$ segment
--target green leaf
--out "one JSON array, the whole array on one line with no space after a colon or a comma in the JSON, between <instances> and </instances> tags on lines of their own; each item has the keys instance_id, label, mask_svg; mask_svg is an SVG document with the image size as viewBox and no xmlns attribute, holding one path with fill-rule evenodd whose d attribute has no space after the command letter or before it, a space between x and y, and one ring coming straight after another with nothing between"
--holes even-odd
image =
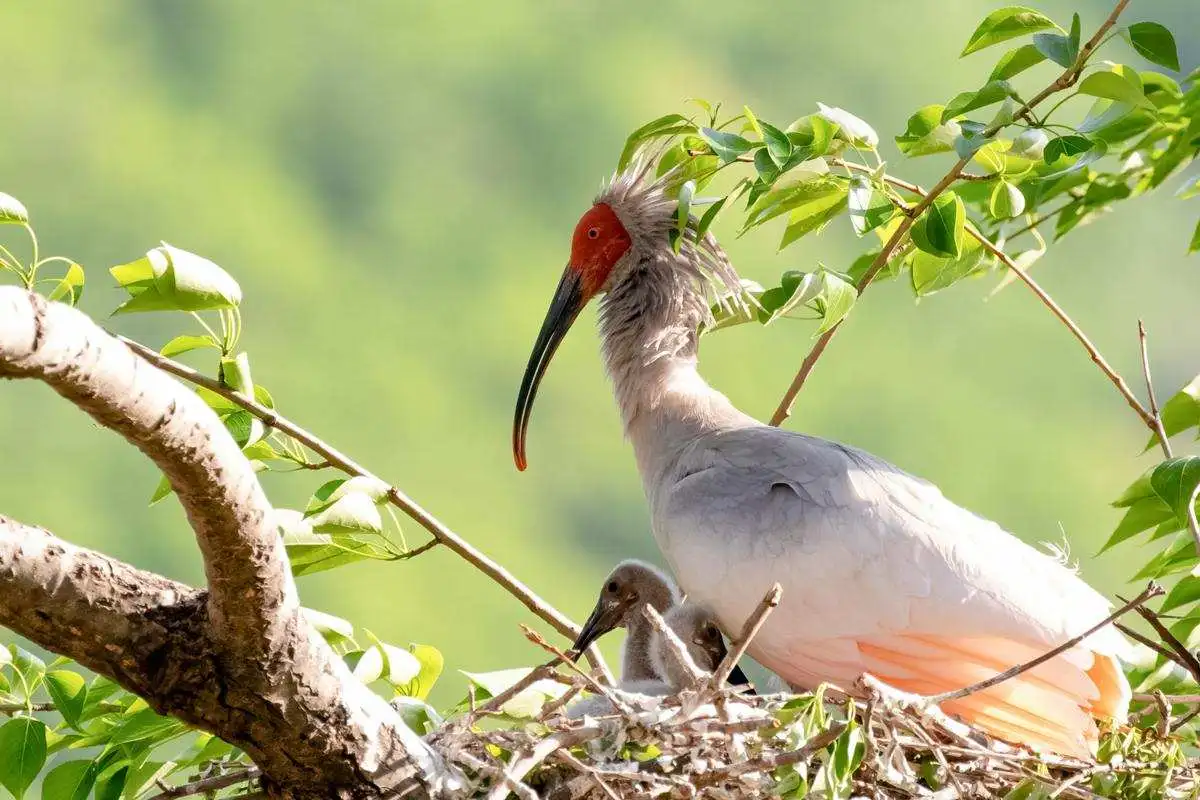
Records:
<instances>
[{"instance_id":1,"label":"green leaf","mask_svg":"<svg viewBox=\"0 0 1200 800\"><path fill-rule=\"evenodd\" d=\"M1014 49L1005 54L997 63L988 80L1006 80L1043 61L1046 57L1035 45L1029 44Z\"/></svg>"},{"instance_id":2,"label":"green leaf","mask_svg":"<svg viewBox=\"0 0 1200 800\"><path fill-rule=\"evenodd\" d=\"M0 192L0 224L26 224L29 220L28 212L25 206L15 198L5 193Z\"/></svg>"},{"instance_id":3,"label":"green leaf","mask_svg":"<svg viewBox=\"0 0 1200 800\"><path fill-rule=\"evenodd\" d=\"M44 800L86 800L90 794L98 773L97 761L75 760L61 763L47 774L42 784L42 796Z\"/></svg>"},{"instance_id":4,"label":"green leaf","mask_svg":"<svg viewBox=\"0 0 1200 800\"><path fill-rule=\"evenodd\" d=\"M384 668L384 660L383 655L379 648L374 645L364 650L357 650L347 653L344 658L354 677L364 684L369 684L377 680L382 676Z\"/></svg>"},{"instance_id":5,"label":"green leaf","mask_svg":"<svg viewBox=\"0 0 1200 800\"><path fill-rule=\"evenodd\" d=\"M1068 158L1086 152L1092 148L1093 142L1085 136L1070 134L1071 135L1057 137L1051 140L1045 147L1043 151L1043 159L1046 164L1052 165L1061 158Z\"/></svg>"},{"instance_id":6,"label":"green leaf","mask_svg":"<svg viewBox=\"0 0 1200 800\"><path fill-rule=\"evenodd\" d=\"M828 176L813 178L773 189L756 200L749 209L742 233L749 229L795 209L824 209L846 200L847 185L846 181Z\"/></svg>"},{"instance_id":7,"label":"green leaf","mask_svg":"<svg viewBox=\"0 0 1200 800\"><path fill-rule=\"evenodd\" d=\"M1000 9L989 14L981 23L970 38L960 57L965 56L1003 41L1033 33L1044 29L1057 27L1050 19L1039 12L1024 7L1014 6Z\"/></svg>"},{"instance_id":8,"label":"green leaf","mask_svg":"<svg viewBox=\"0 0 1200 800\"><path fill-rule=\"evenodd\" d=\"M1156 22L1144 21L1129 25L1128 33L1131 45L1138 53L1151 62L1178 72L1180 67L1176 42L1170 30Z\"/></svg>"},{"instance_id":9,"label":"green leaf","mask_svg":"<svg viewBox=\"0 0 1200 800\"><path fill-rule=\"evenodd\" d=\"M160 715L144 705L144 702L138 702L132 707L121 720L117 728L112 731L109 743L113 745L150 740L162 741L185 730L183 723Z\"/></svg>"},{"instance_id":10,"label":"green leaf","mask_svg":"<svg viewBox=\"0 0 1200 800\"><path fill-rule=\"evenodd\" d=\"M74 672L63 670L54 670L47 673L45 677L45 683L47 690L57 709L70 726L77 727L85 705L87 690L86 682L82 676Z\"/></svg>"},{"instance_id":11,"label":"green leaf","mask_svg":"<svg viewBox=\"0 0 1200 800\"><path fill-rule=\"evenodd\" d=\"M700 219L696 229L696 237L697 241L702 240L731 195L727 195L708 207Z\"/></svg>"},{"instance_id":12,"label":"green leaf","mask_svg":"<svg viewBox=\"0 0 1200 800\"><path fill-rule=\"evenodd\" d=\"M896 146L901 152L910 157L933 154L951 150L954 137L958 135L958 126L953 124L943 125L941 122L945 106L936 104L925 106L909 117L905 133L895 137Z\"/></svg>"},{"instance_id":13,"label":"green leaf","mask_svg":"<svg viewBox=\"0 0 1200 800\"><path fill-rule=\"evenodd\" d=\"M556 682L545 679L534 682L501 706L501 711L510 717L521 718L531 717L537 714L548 700L557 699L566 691L566 687ZM526 677L531 670L530 668L516 668L483 673L461 672L468 680L489 697L496 696Z\"/></svg>"},{"instance_id":14,"label":"green leaf","mask_svg":"<svg viewBox=\"0 0 1200 800\"><path fill-rule=\"evenodd\" d=\"M1001 180L996 183L989 200L989 212L993 218L1000 220L1020 216L1024 211L1026 203L1025 198L1019 188L1005 180Z\"/></svg>"},{"instance_id":15,"label":"green leaf","mask_svg":"<svg viewBox=\"0 0 1200 800\"><path fill-rule=\"evenodd\" d=\"M943 124L970 111L992 105L1016 94L1009 83L1003 80L992 80L976 91L972 92L963 92L953 98L944 108L940 120Z\"/></svg>"},{"instance_id":16,"label":"green leaf","mask_svg":"<svg viewBox=\"0 0 1200 800\"><path fill-rule=\"evenodd\" d=\"M129 770L128 766L123 766L106 776L102 774L97 778L95 789L94 800L117 800L121 798Z\"/></svg>"},{"instance_id":17,"label":"green leaf","mask_svg":"<svg viewBox=\"0 0 1200 800\"><path fill-rule=\"evenodd\" d=\"M1133 503L1128 509L1114 532L1099 552L1104 552L1113 546L1165 521L1172 518L1174 512L1160 497L1150 497Z\"/></svg>"},{"instance_id":18,"label":"green leaf","mask_svg":"<svg viewBox=\"0 0 1200 800\"><path fill-rule=\"evenodd\" d=\"M961 199L954 192L948 191L938 197L912 228L912 236L914 244L923 251L941 257L957 258L962 251L965 217L965 207Z\"/></svg>"},{"instance_id":19,"label":"green leaf","mask_svg":"<svg viewBox=\"0 0 1200 800\"><path fill-rule=\"evenodd\" d=\"M839 276L822 268L820 272L822 279L822 291L815 301L817 305L822 321L814 335L821 335L842 322L853 308L858 296L855 286Z\"/></svg>"},{"instance_id":20,"label":"green leaf","mask_svg":"<svg viewBox=\"0 0 1200 800\"><path fill-rule=\"evenodd\" d=\"M164 345L160 351L163 356L172 357L197 349L208 348L219 349L219 344L208 335L181 335L172 339Z\"/></svg>"},{"instance_id":21,"label":"green leaf","mask_svg":"<svg viewBox=\"0 0 1200 800\"><path fill-rule=\"evenodd\" d=\"M173 761L161 761L145 758L139 762L135 760L131 766L127 775L126 782L122 795L125 800L135 800L147 786L161 780L170 774L176 766Z\"/></svg>"},{"instance_id":22,"label":"green leaf","mask_svg":"<svg viewBox=\"0 0 1200 800\"><path fill-rule=\"evenodd\" d=\"M41 684L46 670L45 663L37 656L16 645L11 645L13 671L24 698L30 698Z\"/></svg>"},{"instance_id":23,"label":"green leaf","mask_svg":"<svg viewBox=\"0 0 1200 800\"><path fill-rule=\"evenodd\" d=\"M243 449L260 440L265 434L265 428L260 420L248 411L239 410L224 417L222 421L229 432L239 447Z\"/></svg>"},{"instance_id":24,"label":"green leaf","mask_svg":"<svg viewBox=\"0 0 1200 800\"><path fill-rule=\"evenodd\" d=\"M153 506L171 494L173 490L171 485L167 477L164 474L160 479L148 502L148 506Z\"/></svg>"},{"instance_id":25,"label":"green leaf","mask_svg":"<svg viewBox=\"0 0 1200 800\"><path fill-rule=\"evenodd\" d=\"M839 190L834 194L811 198L806 202L796 205L789 215L788 224L781 239L779 250L783 249L809 233L818 231L842 213L848 203L847 186L839 183Z\"/></svg>"},{"instance_id":26,"label":"green leaf","mask_svg":"<svg viewBox=\"0 0 1200 800\"><path fill-rule=\"evenodd\" d=\"M347 641L353 641L354 625L347 620L305 607L300 610L304 617L326 640L329 644L333 645Z\"/></svg>"},{"instance_id":27,"label":"green leaf","mask_svg":"<svg viewBox=\"0 0 1200 800\"><path fill-rule=\"evenodd\" d=\"M627 139L618 163L618 171L624 170L628 166L641 144L648 139L656 137L673 128L690 125L689 121L680 114L667 114L648 123L635 130Z\"/></svg>"},{"instance_id":28,"label":"green leaf","mask_svg":"<svg viewBox=\"0 0 1200 800\"><path fill-rule=\"evenodd\" d=\"M963 253L958 257L943 257L919 250L911 255L910 277L913 290L918 297L926 296L945 289L974 272L980 265L986 253L973 238L963 242Z\"/></svg>"},{"instance_id":29,"label":"green leaf","mask_svg":"<svg viewBox=\"0 0 1200 800\"><path fill-rule=\"evenodd\" d=\"M704 127L699 130L700 135L706 142L723 163L729 163L736 160L740 156L752 149L755 145L739 135L713 129L713 128Z\"/></svg>"},{"instance_id":30,"label":"green leaf","mask_svg":"<svg viewBox=\"0 0 1200 800\"><path fill-rule=\"evenodd\" d=\"M681 185L677 196L677 206L674 245L675 252L678 253L685 234L690 216L691 205L696 189L696 183L692 180L688 180Z\"/></svg>"},{"instance_id":31,"label":"green leaf","mask_svg":"<svg viewBox=\"0 0 1200 800\"><path fill-rule=\"evenodd\" d=\"M1188 246L1187 253L1189 253L1200 251L1200 220L1198 220L1197 225L1194 231Z\"/></svg>"},{"instance_id":32,"label":"green leaf","mask_svg":"<svg viewBox=\"0 0 1200 800\"><path fill-rule=\"evenodd\" d=\"M1166 613L1182 606L1191 604L1200 599L1200 577L1189 575L1179 581L1171 590L1163 601L1158 613Z\"/></svg>"},{"instance_id":33,"label":"green leaf","mask_svg":"<svg viewBox=\"0 0 1200 800\"><path fill-rule=\"evenodd\" d=\"M1078 42L1073 42L1069 37L1055 33L1039 33L1034 35L1033 40L1034 46L1047 58L1065 68L1073 66L1078 55Z\"/></svg>"},{"instance_id":34,"label":"green leaf","mask_svg":"<svg viewBox=\"0 0 1200 800\"><path fill-rule=\"evenodd\" d=\"M1118 508L1127 508L1139 500L1156 496L1150 483L1150 477L1152 470L1149 470L1128 487L1117 500L1113 501L1112 506Z\"/></svg>"},{"instance_id":35,"label":"green leaf","mask_svg":"<svg viewBox=\"0 0 1200 800\"><path fill-rule=\"evenodd\" d=\"M853 144L874 149L878 144L878 135L872 126L857 116L839 107L831 107L818 102L818 115L837 126L837 132L845 139Z\"/></svg>"},{"instance_id":36,"label":"green leaf","mask_svg":"<svg viewBox=\"0 0 1200 800\"><path fill-rule=\"evenodd\" d=\"M166 310L194 311L235 307L241 303L241 291L236 281L226 272L212 262L199 256L164 243L150 251L142 259L109 269L111 274L130 295L130 299L115 310L113 314Z\"/></svg>"},{"instance_id":37,"label":"green leaf","mask_svg":"<svg viewBox=\"0 0 1200 800\"><path fill-rule=\"evenodd\" d=\"M65 299L66 303L72 306L76 306L81 298L85 282L85 273L81 265L72 262L63 277L48 296L48 300L57 301Z\"/></svg>"},{"instance_id":38,"label":"green leaf","mask_svg":"<svg viewBox=\"0 0 1200 800\"><path fill-rule=\"evenodd\" d=\"M43 766L47 757L46 726L39 720L27 717L14 717L0 728L0 783L12 793L17 799L21 800Z\"/></svg>"},{"instance_id":39,"label":"green leaf","mask_svg":"<svg viewBox=\"0 0 1200 800\"><path fill-rule=\"evenodd\" d=\"M1200 482L1200 457L1191 456L1168 459L1154 468L1150 478L1151 486L1158 497L1170 507L1181 522L1187 521L1189 507L1192 503L1192 499Z\"/></svg>"},{"instance_id":40,"label":"green leaf","mask_svg":"<svg viewBox=\"0 0 1200 800\"><path fill-rule=\"evenodd\" d=\"M427 699L434 685L444 669L444 657L438 649L430 645L418 644L410 644L409 650L420 664L420 669L411 686L412 691L406 693L412 696L422 700Z\"/></svg>"},{"instance_id":41,"label":"green leaf","mask_svg":"<svg viewBox=\"0 0 1200 800\"><path fill-rule=\"evenodd\" d=\"M1097 99L1084 119L1076 129L1078 133L1087 134L1102 130L1132 112L1134 108L1132 104L1105 99Z\"/></svg>"},{"instance_id":42,"label":"green leaf","mask_svg":"<svg viewBox=\"0 0 1200 800\"><path fill-rule=\"evenodd\" d=\"M1080 83L1077 90L1081 94L1115 100L1152 109L1154 104L1145 96L1140 78L1135 71L1122 65L1115 65L1112 69L1089 73Z\"/></svg>"},{"instance_id":43,"label":"green leaf","mask_svg":"<svg viewBox=\"0 0 1200 800\"><path fill-rule=\"evenodd\" d=\"M766 149L771 158L778 166L783 167L792 155L793 145L784 132L764 121L761 125L763 139L766 144Z\"/></svg>"}]
</instances>

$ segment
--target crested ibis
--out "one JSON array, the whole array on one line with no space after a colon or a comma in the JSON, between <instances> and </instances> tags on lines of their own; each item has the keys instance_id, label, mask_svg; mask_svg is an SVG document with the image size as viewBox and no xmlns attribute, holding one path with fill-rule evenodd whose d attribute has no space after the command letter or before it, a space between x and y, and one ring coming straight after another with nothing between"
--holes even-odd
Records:
<instances>
[{"instance_id":1,"label":"crested ibis","mask_svg":"<svg viewBox=\"0 0 1200 800\"><path fill-rule=\"evenodd\" d=\"M655 179L651 160L642 159L610 180L574 229L569 258L541 327L520 388L513 429L514 458L519 469L526 468L526 433L536 391L556 350L583 307L600 294L599 328L602 354L648 499L654 538L687 597L713 611L725 630L735 630L773 582L782 584L782 603L752 642L749 655L793 685L811 688L826 680L848 688L865 673L905 692L930 695L970 686L1065 642L1106 618L1110 604L1067 566L947 499L936 486L860 449L763 424L739 410L702 378L697 368L698 338L716 298L740 297L738 275L711 233L698 239L690 224L676 250L668 239L676 223L677 203L668 193L670 175ZM1109 625L1070 650L1001 684L943 704L945 710L1005 740L1068 755L1094 754L1098 736L1095 718L1125 719L1131 691L1120 664L1130 645Z\"/></svg>"}]
</instances>

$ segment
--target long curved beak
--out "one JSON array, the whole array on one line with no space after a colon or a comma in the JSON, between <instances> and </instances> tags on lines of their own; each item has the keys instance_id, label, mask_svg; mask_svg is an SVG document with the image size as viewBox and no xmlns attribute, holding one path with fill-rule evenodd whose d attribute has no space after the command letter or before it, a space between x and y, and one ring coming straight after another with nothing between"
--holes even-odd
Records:
<instances>
[{"instance_id":1,"label":"long curved beak","mask_svg":"<svg viewBox=\"0 0 1200 800\"><path fill-rule=\"evenodd\" d=\"M527 468L526 450L526 435L533 404L539 385L554 354L585 304L580 273L569 265L564 271L551 302L528 362L520 388L515 412L512 439L514 461L519 471Z\"/></svg>"},{"instance_id":2,"label":"long curved beak","mask_svg":"<svg viewBox=\"0 0 1200 800\"><path fill-rule=\"evenodd\" d=\"M578 637L572 646L572 650L576 658L593 643L602 636L619 627L621 621L632 602L617 602L607 603L602 600L596 605L591 614L584 624Z\"/></svg>"}]
</instances>

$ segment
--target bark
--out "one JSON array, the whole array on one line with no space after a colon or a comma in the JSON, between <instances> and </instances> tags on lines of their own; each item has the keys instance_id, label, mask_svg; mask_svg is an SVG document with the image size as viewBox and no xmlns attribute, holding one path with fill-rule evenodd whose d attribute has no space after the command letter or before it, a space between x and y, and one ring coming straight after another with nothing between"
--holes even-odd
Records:
<instances>
[{"instance_id":1,"label":"bark","mask_svg":"<svg viewBox=\"0 0 1200 800\"><path fill-rule=\"evenodd\" d=\"M141 450L166 474L186 512L203 556L208 587L203 592L69 544L43 531L0 517L0 623L53 651L71 657L144 697L158 712L173 715L243 748L261 769L270 796L323 798L424 797L454 788L456 777L383 700L360 684L304 618L271 507L250 465L214 413L194 394L134 354L80 312L19 289L0 287L0 377L38 379Z\"/></svg>"}]
</instances>

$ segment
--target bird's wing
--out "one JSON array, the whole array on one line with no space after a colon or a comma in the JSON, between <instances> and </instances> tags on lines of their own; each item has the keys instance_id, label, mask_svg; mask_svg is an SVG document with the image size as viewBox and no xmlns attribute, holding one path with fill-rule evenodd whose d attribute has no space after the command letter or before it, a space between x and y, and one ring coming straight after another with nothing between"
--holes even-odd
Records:
<instances>
[{"instance_id":1,"label":"bird's wing","mask_svg":"<svg viewBox=\"0 0 1200 800\"><path fill-rule=\"evenodd\" d=\"M726 627L736 631L773 581L783 585L783 605L766 622L755 657L791 681L810 685L819 680L847 680L866 670L917 692L959 688L1021 662L1090 628L1108 615L1108 603L1067 567L946 499L936 487L864 452L825 440L761 426L704 436L685 449L664 484L651 495L656 535L685 592L713 609ZM994 725L1020 731L1020 714L1050 702L1036 684L1040 680L1084 708L1098 711L1128 703L1128 686L1097 688L1101 683L1124 680L1111 656L1124 654L1127 643L1111 626L1004 691L1021 694L1005 706L989 705ZM1060 739L1048 739L1053 749L1063 750ZM985 722L987 714L962 712Z\"/></svg>"},{"instance_id":2,"label":"bird's wing","mask_svg":"<svg viewBox=\"0 0 1200 800\"><path fill-rule=\"evenodd\" d=\"M821 439L772 428L762 427L729 431L702 438L684 452L655 505L655 523L670 558L678 561L688 595L697 594L684 575L720 580L720 573L742 562L770 566L769 572L797 585L792 592L815 617L811 626L825 638L868 633L877 630L921 630L946 634L1019 636L1034 643L1057 644L1101 621L1108 614L1109 603L1059 561L946 499L935 486L863 451ZM747 586L746 612L751 610L771 581L758 588ZM1114 635L1108 642L1119 648L1124 639Z\"/></svg>"}]
</instances>

